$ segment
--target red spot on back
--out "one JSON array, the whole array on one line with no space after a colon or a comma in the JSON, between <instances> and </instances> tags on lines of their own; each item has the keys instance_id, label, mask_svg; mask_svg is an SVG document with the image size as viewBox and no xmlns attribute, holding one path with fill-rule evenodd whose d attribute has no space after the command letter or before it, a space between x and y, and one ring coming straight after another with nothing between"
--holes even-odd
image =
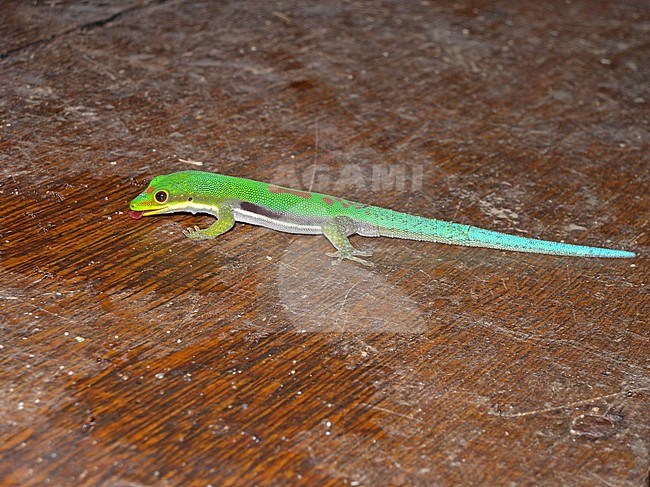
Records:
<instances>
[{"instance_id":1,"label":"red spot on back","mask_svg":"<svg viewBox=\"0 0 650 487\"><path fill-rule=\"evenodd\" d=\"M330 198L326 196L322 198L322 201L328 205L333 205L334 201Z\"/></svg>"},{"instance_id":2,"label":"red spot on back","mask_svg":"<svg viewBox=\"0 0 650 487\"><path fill-rule=\"evenodd\" d=\"M339 197L334 197L335 200L340 203L343 208L347 208L349 205L345 200Z\"/></svg>"},{"instance_id":3,"label":"red spot on back","mask_svg":"<svg viewBox=\"0 0 650 487\"><path fill-rule=\"evenodd\" d=\"M269 191L273 193L279 194L283 193L290 194L301 197L307 199L311 198L312 194L308 192L290 189L277 186L273 185L268 185Z\"/></svg>"}]
</instances>

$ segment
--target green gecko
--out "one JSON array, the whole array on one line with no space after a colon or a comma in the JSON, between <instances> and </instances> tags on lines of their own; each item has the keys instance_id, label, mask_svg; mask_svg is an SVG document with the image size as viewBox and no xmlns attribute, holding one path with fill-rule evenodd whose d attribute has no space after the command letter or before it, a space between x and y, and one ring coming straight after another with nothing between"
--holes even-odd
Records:
<instances>
[{"instance_id":1,"label":"green gecko","mask_svg":"<svg viewBox=\"0 0 650 487\"><path fill-rule=\"evenodd\" d=\"M366 265L374 265L361 257L371 257L371 251L354 248L347 238L354 234L369 237L387 237L525 252L571 256L611 258L630 258L636 255L627 251L575 245L510 235L466 225L422 217L359 203L319 193L296 190L253 180L200 171L183 171L155 177L146 189L130 202L131 218L177 212L207 213L216 217L217 221L205 230L196 226L183 231L184 235L192 239L212 239L230 230L236 222L244 222L294 234L323 234L337 250L326 255L336 258L335 265L346 259Z\"/></svg>"}]
</instances>

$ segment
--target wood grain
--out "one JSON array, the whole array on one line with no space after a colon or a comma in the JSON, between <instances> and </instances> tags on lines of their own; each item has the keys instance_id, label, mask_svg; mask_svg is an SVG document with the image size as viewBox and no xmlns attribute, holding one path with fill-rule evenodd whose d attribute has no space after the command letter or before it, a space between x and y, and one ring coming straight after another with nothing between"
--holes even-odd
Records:
<instances>
[{"instance_id":1,"label":"wood grain","mask_svg":"<svg viewBox=\"0 0 650 487\"><path fill-rule=\"evenodd\" d=\"M174 2L1 2L0 119L0 485L648 485L650 460L650 382L647 268L649 198L647 5L643 2L384 2ZM355 244L375 249L372 270L351 263L332 267L325 238L289 235L241 224L215 241L191 242L180 234L184 226L209 224L209 217L183 215L129 220L128 203L154 175L188 168L209 170L343 196L350 199L529 236L634 250L639 257L625 261L560 258L383 239L355 239Z\"/></svg>"}]
</instances>

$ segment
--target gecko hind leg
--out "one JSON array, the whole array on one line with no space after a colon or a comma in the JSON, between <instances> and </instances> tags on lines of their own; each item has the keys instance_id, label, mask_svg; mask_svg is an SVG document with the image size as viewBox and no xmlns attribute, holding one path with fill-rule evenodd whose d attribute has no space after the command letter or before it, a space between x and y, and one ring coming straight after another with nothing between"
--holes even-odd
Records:
<instances>
[{"instance_id":1,"label":"gecko hind leg","mask_svg":"<svg viewBox=\"0 0 650 487\"><path fill-rule=\"evenodd\" d=\"M355 249L349 241L348 236L356 232L356 224L351 218L343 216L338 216L329 221L324 222L321 228L325 236L336 249L336 252L325 253L327 256L336 258L331 264L338 265L344 259L351 260L367 266L375 266L372 262L359 258L360 257L368 257L372 256L373 252L369 250Z\"/></svg>"}]
</instances>

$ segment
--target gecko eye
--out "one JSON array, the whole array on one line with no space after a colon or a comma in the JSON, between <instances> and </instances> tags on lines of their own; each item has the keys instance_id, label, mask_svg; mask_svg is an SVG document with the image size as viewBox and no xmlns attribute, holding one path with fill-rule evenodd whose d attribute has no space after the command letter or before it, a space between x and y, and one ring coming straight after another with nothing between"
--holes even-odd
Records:
<instances>
[{"instance_id":1,"label":"gecko eye","mask_svg":"<svg viewBox=\"0 0 650 487\"><path fill-rule=\"evenodd\" d=\"M168 196L168 192L162 190L155 193L155 200L159 203L163 203L167 200Z\"/></svg>"}]
</instances>

